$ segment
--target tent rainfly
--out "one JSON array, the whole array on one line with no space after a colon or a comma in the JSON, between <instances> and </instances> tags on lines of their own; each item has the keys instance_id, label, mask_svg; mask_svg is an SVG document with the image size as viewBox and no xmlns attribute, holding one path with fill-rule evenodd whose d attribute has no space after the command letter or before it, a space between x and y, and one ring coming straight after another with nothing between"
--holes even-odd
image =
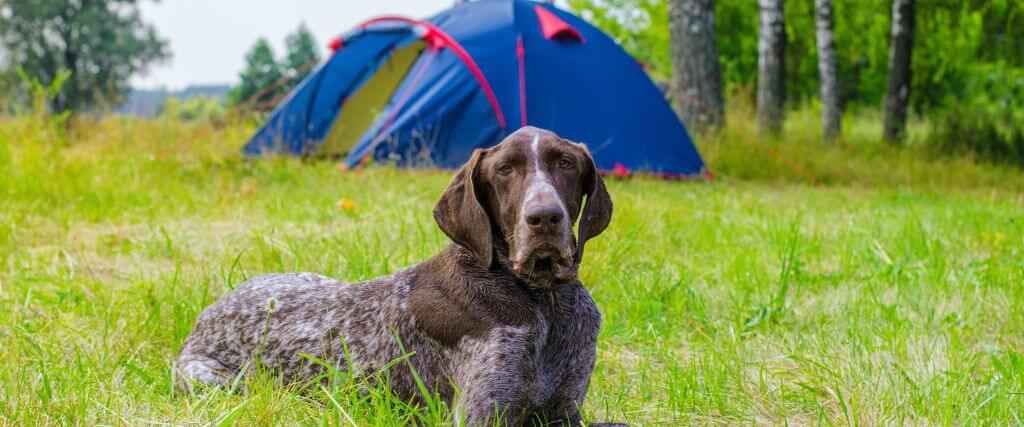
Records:
<instances>
[{"instance_id":1,"label":"tent rainfly","mask_svg":"<svg viewBox=\"0 0 1024 427\"><path fill-rule=\"evenodd\" d=\"M621 172L643 171L669 177L700 175L708 172L687 131L639 63L601 31L572 14L541 3L524 0L485 0L462 3L424 21L396 16L373 19L331 42L332 53L276 107L270 118L244 147L245 154L285 153L299 155L343 156L347 166L356 167L371 160L409 166L456 168L470 158L473 149L495 145L520 126L530 125L551 130L565 138L588 145L600 170Z\"/></svg>"}]
</instances>

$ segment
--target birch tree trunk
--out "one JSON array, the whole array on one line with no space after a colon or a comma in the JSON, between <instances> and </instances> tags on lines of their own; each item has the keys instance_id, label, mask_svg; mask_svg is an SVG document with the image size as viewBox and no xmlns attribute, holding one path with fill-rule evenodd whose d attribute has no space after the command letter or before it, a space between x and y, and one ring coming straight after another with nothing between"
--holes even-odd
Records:
<instances>
[{"instance_id":1,"label":"birch tree trunk","mask_svg":"<svg viewBox=\"0 0 1024 427\"><path fill-rule=\"evenodd\" d=\"M815 0L815 15L816 37L818 52L818 66L819 72L823 130L824 142L832 142L841 133L841 101L836 54L834 42L834 20L832 0Z\"/></svg>"},{"instance_id":2,"label":"birch tree trunk","mask_svg":"<svg viewBox=\"0 0 1024 427\"><path fill-rule=\"evenodd\" d=\"M914 0L894 0L893 7L891 45L889 59L889 76L886 96L884 118L884 140L896 143L903 141L905 134L906 122L911 86L911 60L914 28L915 24Z\"/></svg>"},{"instance_id":3,"label":"birch tree trunk","mask_svg":"<svg viewBox=\"0 0 1024 427\"><path fill-rule=\"evenodd\" d=\"M671 96L683 121L692 132L702 134L711 129L724 124L724 117L721 75L715 29L715 0L667 0L672 64L672 73Z\"/></svg>"},{"instance_id":4,"label":"birch tree trunk","mask_svg":"<svg viewBox=\"0 0 1024 427\"><path fill-rule=\"evenodd\" d=\"M757 126L760 130L772 133L777 133L781 132L784 116L785 88L785 74L784 59L786 39L783 14L783 0L759 0L759 34L758 47L759 55L758 62L759 66L757 100Z\"/></svg>"}]
</instances>

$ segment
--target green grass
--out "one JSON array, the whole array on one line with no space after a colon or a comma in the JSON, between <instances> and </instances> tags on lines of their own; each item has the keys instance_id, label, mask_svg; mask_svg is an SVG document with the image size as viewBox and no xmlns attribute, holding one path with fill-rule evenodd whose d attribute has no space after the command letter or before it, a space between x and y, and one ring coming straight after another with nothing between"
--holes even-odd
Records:
<instances>
[{"instance_id":1,"label":"green grass","mask_svg":"<svg viewBox=\"0 0 1024 427\"><path fill-rule=\"evenodd\" d=\"M873 142L876 118L847 119L847 139L831 149L817 145L814 112L794 113L784 140L761 140L742 113L730 119L730 128L700 146L719 178L711 184L638 179L608 182L616 207L611 227L591 244L581 275L604 315L598 361L585 406L586 419L626 421L637 425L694 423L987 424L1024 423L1024 172L960 159L935 158L916 148L893 149ZM380 388L363 389L357 381L337 372L326 386L276 386L274 376L258 373L246 379L248 393L213 392L189 397L172 391L171 362L200 310L246 277L273 271L314 271L353 281L371 278L423 260L447 243L430 216L431 206L449 179L449 173L375 168L342 174L333 163L277 159L245 163L235 152L251 127L233 126L180 143L195 127L186 123L116 119L63 131L53 124L24 117L0 121L0 425L191 423L388 425L410 422L436 424L450 419L443 405L412 409ZM811 174L820 185L812 185L756 145L761 144ZM342 197L357 203L352 211L335 206Z\"/></svg>"}]
</instances>

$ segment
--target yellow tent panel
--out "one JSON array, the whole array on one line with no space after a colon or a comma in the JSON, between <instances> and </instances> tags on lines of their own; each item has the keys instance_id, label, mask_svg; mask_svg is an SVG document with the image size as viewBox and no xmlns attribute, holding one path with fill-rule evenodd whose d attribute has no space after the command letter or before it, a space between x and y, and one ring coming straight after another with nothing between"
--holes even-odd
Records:
<instances>
[{"instance_id":1,"label":"yellow tent panel","mask_svg":"<svg viewBox=\"0 0 1024 427\"><path fill-rule=\"evenodd\" d=\"M408 45L392 54L391 58L376 71L344 104L318 152L327 155L341 155L349 152L376 120L394 94L397 87L404 79L410 69L422 52L424 46L424 42L416 42Z\"/></svg>"}]
</instances>

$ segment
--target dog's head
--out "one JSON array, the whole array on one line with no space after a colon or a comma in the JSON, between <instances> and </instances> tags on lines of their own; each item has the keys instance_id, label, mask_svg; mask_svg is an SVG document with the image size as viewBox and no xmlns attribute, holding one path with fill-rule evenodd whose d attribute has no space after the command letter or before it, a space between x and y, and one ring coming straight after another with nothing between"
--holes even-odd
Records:
<instances>
[{"instance_id":1,"label":"dog's head","mask_svg":"<svg viewBox=\"0 0 1024 427\"><path fill-rule=\"evenodd\" d=\"M434 217L440 227L452 240L473 252L486 267L498 263L536 286L546 288L575 280L586 241L600 234L609 224L612 212L612 202L590 154L584 145L564 140L552 132L525 126L494 147L476 150L471 158L458 172L435 206ZM579 236L574 240L573 225L579 216Z\"/></svg>"}]
</instances>

